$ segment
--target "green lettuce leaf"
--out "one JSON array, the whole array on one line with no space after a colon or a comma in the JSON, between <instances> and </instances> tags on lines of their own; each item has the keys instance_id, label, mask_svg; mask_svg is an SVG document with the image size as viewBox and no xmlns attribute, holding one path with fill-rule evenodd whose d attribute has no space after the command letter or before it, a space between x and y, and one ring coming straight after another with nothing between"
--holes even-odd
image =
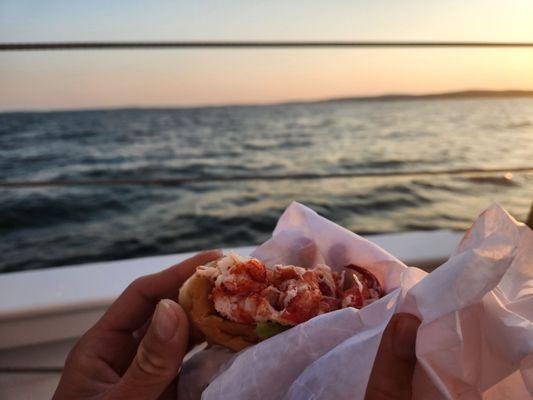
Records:
<instances>
[{"instance_id":1,"label":"green lettuce leaf","mask_svg":"<svg viewBox=\"0 0 533 400\"><path fill-rule=\"evenodd\" d=\"M257 336L260 340L265 340L291 328L291 326L286 326L273 322L258 322L255 328L255 332Z\"/></svg>"}]
</instances>

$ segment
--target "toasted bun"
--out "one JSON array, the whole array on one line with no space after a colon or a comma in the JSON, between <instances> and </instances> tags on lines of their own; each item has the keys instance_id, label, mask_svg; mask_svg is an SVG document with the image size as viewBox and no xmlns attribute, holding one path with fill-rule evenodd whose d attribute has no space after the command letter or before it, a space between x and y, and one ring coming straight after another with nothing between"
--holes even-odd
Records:
<instances>
[{"instance_id":1,"label":"toasted bun","mask_svg":"<svg viewBox=\"0 0 533 400\"><path fill-rule=\"evenodd\" d=\"M179 294L179 302L187 314L190 321L190 331L191 339L196 342L201 341L205 339L209 344L217 344L228 348L234 351L239 351L257 342L257 338L255 334L253 325L237 323L226 319L217 314L212 301L208 298L213 288L213 283L207 278L199 276L195 273L187 280L181 288Z\"/></svg>"}]
</instances>

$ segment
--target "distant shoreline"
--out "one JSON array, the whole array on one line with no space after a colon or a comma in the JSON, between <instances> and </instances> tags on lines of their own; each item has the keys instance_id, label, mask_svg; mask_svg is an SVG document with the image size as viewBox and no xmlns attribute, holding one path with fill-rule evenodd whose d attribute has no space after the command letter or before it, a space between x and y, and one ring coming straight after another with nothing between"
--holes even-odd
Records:
<instances>
[{"instance_id":1,"label":"distant shoreline","mask_svg":"<svg viewBox=\"0 0 533 400\"><path fill-rule=\"evenodd\" d=\"M93 108L76 109L24 110L0 111L0 115L11 114L38 113L86 112L107 111L134 110L156 110L189 109L224 108L229 107L252 107L309 104L346 103L350 102L395 101L434 100L486 99L519 98L533 98L533 90L464 90L457 91L421 94L391 94L368 96L335 97L333 98L313 100L300 100L282 101L274 103L225 104L178 106L122 106L101 108L97 107Z\"/></svg>"},{"instance_id":2,"label":"distant shoreline","mask_svg":"<svg viewBox=\"0 0 533 400\"><path fill-rule=\"evenodd\" d=\"M337 98L328 99L314 102L322 103L337 102L366 101L387 101L410 100L428 100L451 99L468 99L472 98L476 99L483 98L516 98L533 97L533 90L464 90L462 91L458 91L424 94L392 94L373 96L360 96Z\"/></svg>"}]
</instances>

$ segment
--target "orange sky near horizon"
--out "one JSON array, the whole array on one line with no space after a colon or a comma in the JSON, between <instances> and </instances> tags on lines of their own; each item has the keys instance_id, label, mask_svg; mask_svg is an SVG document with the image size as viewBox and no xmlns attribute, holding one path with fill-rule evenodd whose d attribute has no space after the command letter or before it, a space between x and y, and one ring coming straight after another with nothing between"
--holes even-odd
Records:
<instances>
[{"instance_id":1,"label":"orange sky near horizon","mask_svg":"<svg viewBox=\"0 0 533 400\"><path fill-rule=\"evenodd\" d=\"M472 89L533 89L533 49L483 49L433 48L401 49L242 49L81 51L0 53L0 111L68 109L142 106L146 107L265 103L391 93L425 93ZM50 1L63 11L64 26L55 20L54 30L42 30L58 16L53 11L39 19L29 6L33 1L26 0L0 6L0 16L10 12L13 18L0 21L0 41L65 40L65 35L71 40L192 40L206 37L215 40L311 40L494 40L523 41L532 40L533 2L518 0L506 2L476 0L468 3L453 1L444 8L437 2L403 1L403 8L383 1L362 1L355 5L333 0L327 13L321 16L317 2L311 2L298 20L299 10L287 7L279 12L263 4L255 7L236 1L219 10L213 1L208 8L194 10L195 5L184 3L180 7L161 0L156 12L143 15L141 9L133 8L126 15L141 15L121 20L117 15L125 10L95 10L91 24L77 27L73 20L84 12L63 1ZM176 27L168 19L171 10L176 11ZM287 16L288 21L275 19L277 12ZM152 25L139 27L146 18ZM27 23L27 28L20 27L20 23Z\"/></svg>"},{"instance_id":2,"label":"orange sky near horizon","mask_svg":"<svg viewBox=\"0 0 533 400\"><path fill-rule=\"evenodd\" d=\"M146 107L271 103L295 100L307 100L360 95L376 95L388 93L425 93L472 89L533 89L533 51L510 49L499 50L445 49L397 49L393 50L263 50L143 51L125 51L106 53L104 64L95 52L79 53L73 57L71 53L35 54L17 54L17 70L2 73L1 84L0 109L64 109L141 106Z\"/></svg>"}]
</instances>

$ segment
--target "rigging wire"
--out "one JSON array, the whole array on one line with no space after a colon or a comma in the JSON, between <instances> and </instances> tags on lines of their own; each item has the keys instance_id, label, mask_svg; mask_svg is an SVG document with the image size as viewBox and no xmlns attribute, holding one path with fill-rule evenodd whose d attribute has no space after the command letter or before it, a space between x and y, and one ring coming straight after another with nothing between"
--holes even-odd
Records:
<instances>
[{"instance_id":1,"label":"rigging wire","mask_svg":"<svg viewBox=\"0 0 533 400\"><path fill-rule=\"evenodd\" d=\"M441 48L461 47L466 48L533 48L533 42L504 42L454 41L158 41L154 42L138 41L87 41L83 42L22 42L0 43L0 51L30 51L53 50L81 50L85 49L94 50L117 49L182 49L215 48L239 49L252 48L394 48L409 47L428 48L432 47Z\"/></svg>"}]
</instances>

